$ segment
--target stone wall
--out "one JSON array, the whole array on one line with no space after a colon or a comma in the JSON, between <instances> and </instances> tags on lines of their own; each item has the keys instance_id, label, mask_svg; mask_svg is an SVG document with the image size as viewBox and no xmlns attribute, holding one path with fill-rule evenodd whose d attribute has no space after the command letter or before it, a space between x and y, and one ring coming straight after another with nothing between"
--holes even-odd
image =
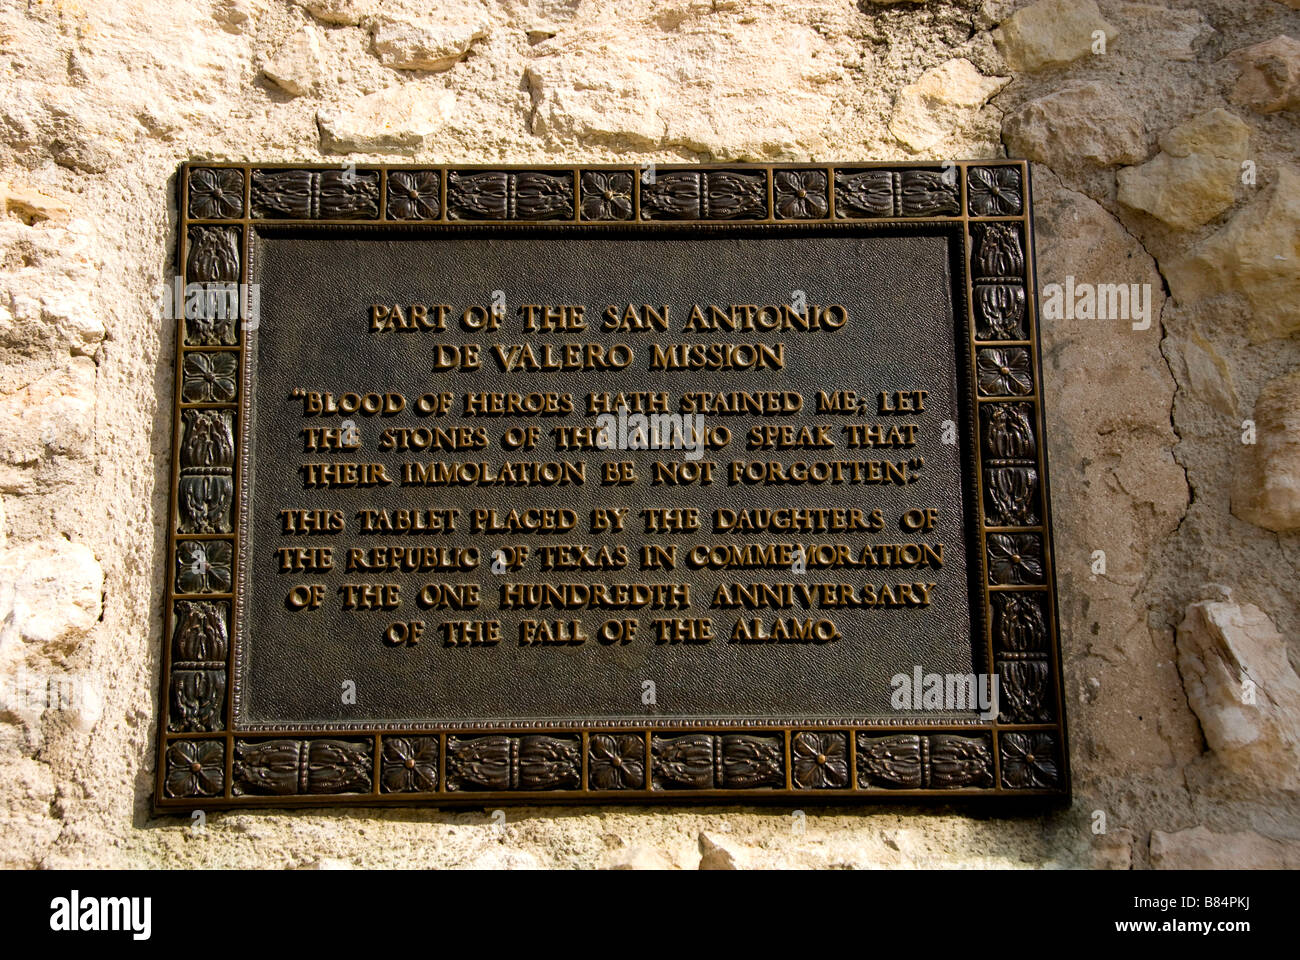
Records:
<instances>
[{"instance_id":1,"label":"stone wall","mask_svg":"<svg viewBox=\"0 0 1300 960\"><path fill-rule=\"evenodd\" d=\"M1300 0L452 0L5 0L0 3L0 250L0 791L0 866L824 866L960 865L1101 866L1293 865L1300 863L1300 639L1300 342ZM1042 819L973 818L951 810L808 811L727 809L510 809L503 827L483 813L427 810L212 814L201 831L184 820L150 818L174 346L155 299L175 247L174 175L179 160L504 162L933 159L1006 155L1033 159L1053 487L1075 803ZM1099 316L1081 292L1102 284L1147 284L1150 312Z\"/></svg>"}]
</instances>

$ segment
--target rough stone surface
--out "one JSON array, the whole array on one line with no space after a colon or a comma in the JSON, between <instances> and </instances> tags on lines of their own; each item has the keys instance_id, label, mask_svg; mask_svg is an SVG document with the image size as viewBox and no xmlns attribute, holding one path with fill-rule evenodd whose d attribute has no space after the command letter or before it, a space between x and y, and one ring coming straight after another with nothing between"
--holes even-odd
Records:
<instances>
[{"instance_id":1,"label":"rough stone surface","mask_svg":"<svg viewBox=\"0 0 1300 960\"><path fill-rule=\"evenodd\" d=\"M1279 170L1274 185L1188 254L1169 263L1165 272L1174 296L1187 305L1224 294L1243 298L1251 310L1250 333L1259 338L1286 336L1300 328L1300 271L1295 267L1300 260L1300 169L1288 166Z\"/></svg>"},{"instance_id":2,"label":"rough stone surface","mask_svg":"<svg viewBox=\"0 0 1300 960\"><path fill-rule=\"evenodd\" d=\"M1186 229L1207 223L1233 205L1242 172L1242 162L1248 157L1250 129L1242 120L1225 110L1218 108L1162 134L1159 140L1163 151L1142 166L1120 170L1117 175L1119 203L1148 212L1172 226Z\"/></svg>"},{"instance_id":3,"label":"rough stone surface","mask_svg":"<svg viewBox=\"0 0 1300 960\"><path fill-rule=\"evenodd\" d=\"M1158 869L1183 870L1296 869L1300 866L1300 843L1270 838L1251 831L1222 834L1213 833L1203 825L1175 832L1152 831L1150 847L1152 866Z\"/></svg>"},{"instance_id":4,"label":"rough stone surface","mask_svg":"<svg viewBox=\"0 0 1300 960\"><path fill-rule=\"evenodd\" d=\"M968 60L958 58L926 71L917 81L903 88L894 107L889 126L890 132L910 149L919 153L928 152L936 156L950 156L953 142L961 137L965 128L978 120L978 112L988 100L1010 81L1010 77L984 77Z\"/></svg>"},{"instance_id":5,"label":"rough stone surface","mask_svg":"<svg viewBox=\"0 0 1300 960\"><path fill-rule=\"evenodd\" d=\"M297 0L298 4L314 17L326 23L344 25L355 25L378 8L379 4L378 0Z\"/></svg>"},{"instance_id":6,"label":"rough stone surface","mask_svg":"<svg viewBox=\"0 0 1300 960\"><path fill-rule=\"evenodd\" d=\"M420 151L453 113L456 101L455 93L432 82L411 82L373 93L353 103L339 107L322 109L318 116L322 150L338 153L366 153L381 151L402 154L414 154Z\"/></svg>"},{"instance_id":7,"label":"rough stone surface","mask_svg":"<svg viewBox=\"0 0 1300 960\"><path fill-rule=\"evenodd\" d=\"M1256 400L1253 413L1254 443L1247 445L1247 455L1241 458L1232 506L1233 513L1242 519L1269 530L1284 532L1300 530L1300 370L1266 383Z\"/></svg>"},{"instance_id":8,"label":"rough stone surface","mask_svg":"<svg viewBox=\"0 0 1300 960\"><path fill-rule=\"evenodd\" d=\"M1072 509L1054 511L1061 630L1076 639L1065 655L1074 693L1068 708L1076 762L1086 780L1095 771L1119 764L1145 771L1163 771L1198 754L1197 736L1175 665L1172 634L1151 623L1147 610L1153 592L1151 558L1163 540L1175 532L1189 502L1186 478L1171 452L1176 441L1166 408L1176 386L1160 356L1158 324L1137 332L1127 320L1061 319L1044 323L1044 389L1057 400L1047 408L1054 498ZM1163 309L1157 266L1128 231L1099 204L1043 172L1036 178L1040 283L1095 282L1102 277L1116 283L1145 284L1153 291L1152 314L1157 318ZM1094 573L1095 552L1104 551L1104 573ZM1125 728L1125 736L1116 738L1111 723Z\"/></svg>"},{"instance_id":9,"label":"rough stone surface","mask_svg":"<svg viewBox=\"0 0 1300 960\"><path fill-rule=\"evenodd\" d=\"M1231 95L1232 100L1260 113L1269 113L1300 107L1300 43L1288 36L1284 35L1235 51L1227 58L1239 71Z\"/></svg>"},{"instance_id":10,"label":"rough stone surface","mask_svg":"<svg viewBox=\"0 0 1300 960\"><path fill-rule=\"evenodd\" d=\"M1255 606L1215 600L1191 604L1178 632L1178 664L1188 699L1215 759L1234 776L1256 782L1261 789L1300 789L1300 681L1287 660L1286 642L1265 613Z\"/></svg>"},{"instance_id":11,"label":"rough stone surface","mask_svg":"<svg viewBox=\"0 0 1300 960\"><path fill-rule=\"evenodd\" d=\"M706 833L701 833L699 837L699 849L701 856L698 869L703 870L736 870L737 866L734 856L726 847L712 839Z\"/></svg>"},{"instance_id":12,"label":"rough stone surface","mask_svg":"<svg viewBox=\"0 0 1300 960\"><path fill-rule=\"evenodd\" d=\"M307 23L285 40L270 58L264 62L262 70L270 80L288 93L295 96L306 94L319 82L322 74L321 44L319 31L314 25Z\"/></svg>"},{"instance_id":13,"label":"rough stone surface","mask_svg":"<svg viewBox=\"0 0 1300 960\"><path fill-rule=\"evenodd\" d=\"M454 5L439 10L439 16L412 19L384 17L372 21L373 50L383 65L405 70L447 71L468 54L471 44L486 37L488 26L487 12L482 9L461 8Z\"/></svg>"},{"instance_id":14,"label":"rough stone surface","mask_svg":"<svg viewBox=\"0 0 1300 960\"><path fill-rule=\"evenodd\" d=\"M103 585L102 570L92 551L84 545L56 538L0 548L0 656L9 661L18 651L8 649L12 645L39 646L39 655L56 662L62 662L92 630L100 616Z\"/></svg>"},{"instance_id":15,"label":"rough stone surface","mask_svg":"<svg viewBox=\"0 0 1300 960\"><path fill-rule=\"evenodd\" d=\"M1279 752L1287 734L1286 661L1300 662L1300 537L1285 506L1295 477L1291 404L1272 384L1300 369L1295 198L1300 151L1295 99L1296 0L1100 0L1094 3L974 0L886 3L828 0L488 0L201 0L137 2L0 5L0 252L0 836L0 866L358 868L700 867L707 858L744 868L1294 866L1300 816ZM511 808L503 826L488 811L374 810L212 813L201 835L183 818L151 818L175 325L160 317L159 288L173 272L175 167L186 158L330 162L567 163L1000 157L1033 158L1040 283L1148 285L1150 325L1135 331L1132 317L1041 319L1067 704L1076 795L1071 807L1033 818L972 817L956 809L789 810L694 807ZM1258 182L1237 181L1236 207L1199 226L1179 227L1120 202L1115 167L1201 154L1154 137L1222 108L1245 122ZM296 95L276 77L277 55L314 31L320 68ZM1270 672L1253 714L1236 714L1228 697L1233 657ZM981 99L932 81L960 69ZM418 24L405 41L378 42L397 23ZM1254 513L1236 484L1269 494ZM1258 443L1241 444L1244 420L1257 420ZM1092 54L1096 29L1107 35L1106 54ZM1238 767L1266 745L1253 773ZM51 700L70 681L76 697Z\"/></svg>"},{"instance_id":16,"label":"rough stone surface","mask_svg":"<svg viewBox=\"0 0 1300 960\"><path fill-rule=\"evenodd\" d=\"M1136 163L1146 157L1145 135L1141 117L1134 116L1120 88L1098 81L1073 82L1043 97L1029 101L1005 118L1003 133L1008 149L1016 155L1044 164L1057 171L1080 170L1084 165L1107 166Z\"/></svg>"},{"instance_id":17,"label":"rough stone surface","mask_svg":"<svg viewBox=\"0 0 1300 960\"><path fill-rule=\"evenodd\" d=\"M602 24L566 31L536 47L537 56L526 66L525 77L532 100L531 131L557 147L578 142L625 143L644 150L658 144L726 159L762 159L825 151L837 107L834 92L847 80L841 52L813 28L793 20L781 24L782 42L770 43L771 24L758 19L714 19L696 15L694 8L682 7L673 28L638 38L632 31L619 35Z\"/></svg>"},{"instance_id":18,"label":"rough stone surface","mask_svg":"<svg viewBox=\"0 0 1300 960\"><path fill-rule=\"evenodd\" d=\"M1210 39L1215 31L1202 13L1195 9L1183 9L1160 4L1126 3L1107 4L1106 14L1113 20L1118 43L1125 44L1128 36L1141 47L1141 53L1145 56L1177 61L1195 61L1198 52Z\"/></svg>"},{"instance_id":19,"label":"rough stone surface","mask_svg":"<svg viewBox=\"0 0 1300 960\"><path fill-rule=\"evenodd\" d=\"M1092 53L1097 33L1102 34L1107 42L1116 36L1115 28L1103 18L1094 0L1040 0L1018 11L993 32L993 40L1012 71L1035 71L1061 64L1069 63Z\"/></svg>"}]
</instances>

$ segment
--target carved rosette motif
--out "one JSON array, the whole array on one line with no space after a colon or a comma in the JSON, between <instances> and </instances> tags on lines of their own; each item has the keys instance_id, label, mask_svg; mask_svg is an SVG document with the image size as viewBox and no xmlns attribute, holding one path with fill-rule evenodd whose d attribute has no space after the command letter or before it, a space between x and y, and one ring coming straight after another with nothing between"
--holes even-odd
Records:
<instances>
[{"instance_id":1,"label":"carved rosette motif","mask_svg":"<svg viewBox=\"0 0 1300 960\"><path fill-rule=\"evenodd\" d=\"M176 560L176 592L183 594L229 593L232 582L233 544L227 540L186 540L178 542Z\"/></svg>"},{"instance_id":2,"label":"carved rosette motif","mask_svg":"<svg viewBox=\"0 0 1300 960\"><path fill-rule=\"evenodd\" d=\"M166 795L173 798L194 798L215 797L222 793L225 777L225 741L218 739L198 740L172 740L165 753L165 774L164 787Z\"/></svg>"},{"instance_id":3,"label":"carved rosette motif","mask_svg":"<svg viewBox=\"0 0 1300 960\"><path fill-rule=\"evenodd\" d=\"M188 184L189 198L189 216L193 219L237 219L242 216L244 205L244 172L237 168L196 168L191 171Z\"/></svg>"},{"instance_id":4,"label":"carved rosette motif","mask_svg":"<svg viewBox=\"0 0 1300 960\"><path fill-rule=\"evenodd\" d=\"M773 173L773 185L777 218L798 220L807 219L823 219L829 214L829 204L827 188L827 173L823 170L781 170Z\"/></svg>"},{"instance_id":5,"label":"carved rosette motif","mask_svg":"<svg viewBox=\"0 0 1300 960\"><path fill-rule=\"evenodd\" d=\"M372 744L368 741L355 741L322 738L318 739L235 740L232 774L232 795L273 795L366 793L371 791L373 767Z\"/></svg>"},{"instance_id":6,"label":"carved rosette motif","mask_svg":"<svg viewBox=\"0 0 1300 960\"><path fill-rule=\"evenodd\" d=\"M793 734L791 745L792 761L792 782L797 789L840 789L848 787L850 778L849 767L848 734L841 732L804 731Z\"/></svg>"},{"instance_id":7,"label":"carved rosette motif","mask_svg":"<svg viewBox=\"0 0 1300 960\"><path fill-rule=\"evenodd\" d=\"M387 793L433 792L437 789L439 773L439 741L437 736L393 736L383 738L381 757L381 791Z\"/></svg>"},{"instance_id":8,"label":"carved rosette motif","mask_svg":"<svg viewBox=\"0 0 1300 960\"><path fill-rule=\"evenodd\" d=\"M447 789L452 791L469 790L523 790L528 791L577 789L581 784L581 752L579 739L569 737L496 735L475 737L449 737L447 741Z\"/></svg>"},{"instance_id":9,"label":"carved rosette motif","mask_svg":"<svg viewBox=\"0 0 1300 960\"><path fill-rule=\"evenodd\" d=\"M591 790L639 790L645 788L645 767L646 745L644 737L636 734L592 734L589 739L588 756L588 779Z\"/></svg>"},{"instance_id":10,"label":"carved rosette motif","mask_svg":"<svg viewBox=\"0 0 1300 960\"><path fill-rule=\"evenodd\" d=\"M439 219L441 210L441 190L439 173L433 170L395 171L389 174L387 184L387 215L389 219L406 221Z\"/></svg>"},{"instance_id":11,"label":"carved rosette motif","mask_svg":"<svg viewBox=\"0 0 1300 960\"><path fill-rule=\"evenodd\" d=\"M634 174L626 171L602 171L585 171L581 178L581 217L587 221L624 221L633 217Z\"/></svg>"},{"instance_id":12,"label":"carved rosette motif","mask_svg":"<svg viewBox=\"0 0 1300 960\"><path fill-rule=\"evenodd\" d=\"M234 401L237 392L238 354L232 351L218 352L206 352L197 351L186 354L182 370L182 399L188 403L228 403Z\"/></svg>"},{"instance_id":13,"label":"carved rosette motif","mask_svg":"<svg viewBox=\"0 0 1300 960\"><path fill-rule=\"evenodd\" d=\"M1020 170L1016 165L970 167L967 174L967 187L968 207L971 217L983 217L1019 216L1024 208Z\"/></svg>"},{"instance_id":14,"label":"carved rosette motif","mask_svg":"<svg viewBox=\"0 0 1300 960\"><path fill-rule=\"evenodd\" d=\"M987 537L987 557L990 583L996 585L1020 585L1042 583L1044 575L1044 562L1041 536L1034 534L990 533Z\"/></svg>"},{"instance_id":15,"label":"carved rosette motif","mask_svg":"<svg viewBox=\"0 0 1300 960\"><path fill-rule=\"evenodd\" d=\"M1001 779L1004 787L1016 789L1053 788L1060 785L1061 777L1057 734L1046 732L1003 732L1000 737L1001 757Z\"/></svg>"},{"instance_id":16,"label":"carved rosette motif","mask_svg":"<svg viewBox=\"0 0 1300 960\"><path fill-rule=\"evenodd\" d=\"M878 736L862 733L857 736L857 765L859 786L864 789L986 788L993 786L993 762L991 744L987 736L971 736L951 734L903 734Z\"/></svg>"},{"instance_id":17,"label":"carved rosette motif","mask_svg":"<svg viewBox=\"0 0 1300 960\"><path fill-rule=\"evenodd\" d=\"M1033 393L1034 385L1031 359L1027 349L1019 347L983 348L977 352L976 366L977 383L981 394L992 397L1026 396Z\"/></svg>"},{"instance_id":18,"label":"carved rosette motif","mask_svg":"<svg viewBox=\"0 0 1300 960\"><path fill-rule=\"evenodd\" d=\"M652 737L653 774L652 783L655 790L692 789L747 789L765 787L783 787L785 783L783 745L780 737L741 734L692 733L680 736Z\"/></svg>"}]
</instances>

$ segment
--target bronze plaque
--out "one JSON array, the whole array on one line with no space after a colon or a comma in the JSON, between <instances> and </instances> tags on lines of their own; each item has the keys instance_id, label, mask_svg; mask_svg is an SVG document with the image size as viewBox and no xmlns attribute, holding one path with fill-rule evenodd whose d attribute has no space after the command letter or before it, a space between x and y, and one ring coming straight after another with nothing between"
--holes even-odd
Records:
<instances>
[{"instance_id":1,"label":"bronze plaque","mask_svg":"<svg viewBox=\"0 0 1300 960\"><path fill-rule=\"evenodd\" d=\"M950 164L526 168L185 164L179 174L179 273L167 290L178 350L157 810L287 804L468 804L665 801L867 802L898 797L1069 797L1047 482L1027 165L1012 160Z\"/></svg>"}]
</instances>

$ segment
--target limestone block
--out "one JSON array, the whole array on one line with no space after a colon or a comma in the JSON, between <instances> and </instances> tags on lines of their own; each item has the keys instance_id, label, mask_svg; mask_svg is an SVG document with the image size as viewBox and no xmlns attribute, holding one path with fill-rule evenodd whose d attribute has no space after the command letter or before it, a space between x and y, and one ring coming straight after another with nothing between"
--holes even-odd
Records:
<instances>
[{"instance_id":1,"label":"limestone block","mask_svg":"<svg viewBox=\"0 0 1300 960\"><path fill-rule=\"evenodd\" d=\"M1013 71L1036 71L1048 67L1071 62L1091 53L1097 31L1103 33L1108 43L1118 35L1116 29L1102 18L1095 0L1039 0L1033 4L1018 11L996 29L993 34L995 44Z\"/></svg>"},{"instance_id":2,"label":"limestone block","mask_svg":"<svg viewBox=\"0 0 1300 960\"><path fill-rule=\"evenodd\" d=\"M1201 825L1196 827L1174 832L1152 831L1150 843L1151 864L1155 869L1189 870L1293 869L1300 867L1300 844L1293 841L1274 840L1253 831L1229 833L1215 833Z\"/></svg>"},{"instance_id":3,"label":"limestone block","mask_svg":"<svg viewBox=\"0 0 1300 960\"><path fill-rule=\"evenodd\" d=\"M1233 205L1242 165L1248 154L1250 129L1242 120L1227 111L1217 108L1160 135L1161 153L1145 164L1120 170L1117 175L1119 201L1132 208L1145 211L1173 226L1186 229L1207 223Z\"/></svg>"},{"instance_id":4,"label":"limestone block","mask_svg":"<svg viewBox=\"0 0 1300 960\"><path fill-rule=\"evenodd\" d=\"M65 365L21 389L0 398L0 490L18 491L24 488L32 468L51 458L87 458L93 450L96 367L89 357L71 357Z\"/></svg>"},{"instance_id":5,"label":"limestone block","mask_svg":"<svg viewBox=\"0 0 1300 960\"><path fill-rule=\"evenodd\" d=\"M442 9L442 15L437 17L409 18L380 17L372 22L372 46L375 54L384 65L403 70L444 71L450 69L468 53L473 43L486 37L489 23L481 10L452 5Z\"/></svg>"},{"instance_id":6,"label":"limestone block","mask_svg":"<svg viewBox=\"0 0 1300 960\"><path fill-rule=\"evenodd\" d=\"M1255 444L1242 449L1248 454L1239 460L1236 488L1232 501L1232 511L1237 517L1264 528L1280 532L1300 530L1300 370L1268 382L1259 393L1252 416L1255 427Z\"/></svg>"},{"instance_id":7,"label":"limestone block","mask_svg":"<svg viewBox=\"0 0 1300 960\"><path fill-rule=\"evenodd\" d=\"M73 651L94 627L100 617L103 588L103 571L90 548L59 537L11 545L0 551L0 645L6 661L18 654L12 644L37 645L46 659L59 661Z\"/></svg>"},{"instance_id":8,"label":"limestone block","mask_svg":"<svg viewBox=\"0 0 1300 960\"><path fill-rule=\"evenodd\" d=\"M943 144L961 135L983 105L1010 81L1011 77L985 77L968 60L959 58L948 61L923 73L917 81L904 87L897 98L889 126L890 134L916 152L934 151Z\"/></svg>"},{"instance_id":9,"label":"limestone block","mask_svg":"<svg viewBox=\"0 0 1300 960\"><path fill-rule=\"evenodd\" d=\"M1300 43L1285 34L1273 39L1234 51L1226 59L1237 66L1239 73L1231 93L1232 100L1260 113L1270 113L1300 107Z\"/></svg>"},{"instance_id":10,"label":"limestone block","mask_svg":"<svg viewBox=\"0 0 1300 960\"><path fill-rule=\"evenodd\" d=\"M1260 340L1289 335L1300 328L1300 196L1300 171L1287 165L1280 168L1275 183L1186 256L1167 262L1166 274L1172 294L1184 305L1227 294L1242 297L1254 314L1247 333Z\"/></svg>"},{"instance_id":11,"label":"limestone block","mask_svg":"<svg viewBox=\"0 0 1300 960\"><path fill-rule=\"evenodd\" d=\"M835 105L833 92L844 77L833 50L817 32L797 23L781 23L782 42L771 43L771 23L731 20L712 26L687 23L674 30L633 37L616 27L567 31L538 47L539 55L529 62L524 75L532 97L531 132L555 143L617 144L619 148L680 147L722 159L766 159L787 155L801 155L824 148Z\"/></svg>"},{"instance_id":12,"label":"limestone block","mask_svg":"<svg viewBox=\"0 0 1300 960\"><path fill-rule=\"evenodd\" d=\"M410 82L369 94L347 105L324 108L318 112L322 151L339 153L385 153L414 154L423 148L454 112L456 101L455 95L440 84L425 82Z\"/></svg>"},{"instance_id":13,"label":"limestone block","mask_svg":"<svg viewBox=\"0 0 1300 960\"><path fill-rule=\"evenodd\" d=\"M1286 642L1265 613L1254 605L1216 600L1190 604L1177 633L1178 665L1190 705L1200 721L1207 745L1226 769L1242 779L1267 789L1300 789L1300 680L1288 662Z\"/></svg>"},{"instance_id":14,"label":"limestone block","mask_svg":"<svg viewBox=\"0 0 1300 960\"><path fill-rule=\"evenodd\" d=\"M1075 81L1043 97L1028 101L1007 115L1002 128L1009 154L1045 164L1058 172L1076 171L1087 166L1108 166L1138 162L1146 156L1144 126L1119 89L1109 84L1094 81L1080 82Z\"/></svg>"},{"instance_id":15,"label":"limestone block","mask_svg":"<svg viewBox=\"0 0 1300 960\"><path fill-rule=\"evenodd\" d=\"M320 31L312 23L306 23L285 40L263 64L263 71L268 78L291 95L298 96L309 93L322 77L322 63L320 39Z\"/></svg>"}]
</instances>

